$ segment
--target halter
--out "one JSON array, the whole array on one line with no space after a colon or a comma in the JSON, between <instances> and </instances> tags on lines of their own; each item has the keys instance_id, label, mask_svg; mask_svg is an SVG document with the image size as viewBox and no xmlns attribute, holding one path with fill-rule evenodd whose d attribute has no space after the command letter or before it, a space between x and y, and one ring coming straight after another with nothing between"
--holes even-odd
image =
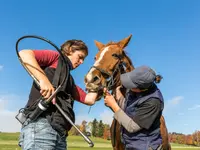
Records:
<instances>
[{"instance_id":1,"label":"halter","mask_svg":"<svg viewBox=\"0 0 200 150\"><path fill-rule=\"evenodd\" d=\"M122 61L122 59L124 56L120 54L113 54L112 56L116 58L117 59L118 59L117 65L116 66L114 70L111 74L107 71L101 68L96 66L92 66L91 68L94 68L101 72L101 74L104 74L108 76L108 78L106 80L107 85L105 86L103 86L103 85L96 89L95 91L98 91L103 89L104 87L108 89L109 90L111 90L116 83L116 79L114 79L114 77L115 73L120 72L120 74L124 72L126 67L126 63Z\"/></svg>"}]
</instances>

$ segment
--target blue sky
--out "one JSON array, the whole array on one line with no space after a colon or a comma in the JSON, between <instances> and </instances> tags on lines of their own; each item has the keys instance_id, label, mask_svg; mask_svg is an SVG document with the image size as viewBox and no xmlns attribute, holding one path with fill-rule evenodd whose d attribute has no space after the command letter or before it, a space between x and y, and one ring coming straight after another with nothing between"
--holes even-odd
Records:
<instances>
[{"instance_id":1,"label":"blue sky","mask_svg":"<svg viewBox=\"0 0 200 150\"><path fill-rule=\"evenodd\" d=\"M126 49L135 66L148 65L153 68L165 78L159 85L165 100L165 107L164 114L169 132L177 132L187 134L192 133L196 130L200 130L200 98L199 94L200 86L200 41L200 1L196 0L191 1L187 0L170 0L166 1L162 0L147 1L149 0L135 1L131 0L123 1L110 0L92 1L63 1L65 0L57 1L26 1L2 0L0 3L0 104L0 119L4 120L0 125L0 131L20 131L20 124L13 118L17 110L25 105L27 100L32 80L20 64L15 52L15 44L18 38L25 35L39 35L47 38L59 46L65 41L71 39L81 39L86 42L89 48L89 55L86 59L84 64L72 72L78 85L84 88L84 76L94 62L94 57L98 50L95 46L94 40L106 43L110 41L118 41L132 34L132 40ZM112 112L104 106L103 99L91 107L90 113L88 115L89 107L75 102L75 111L78 124L84 119L90 121L96 118L110 124L112 117ZM53 48L45 43L37 40L29 39L20 43L20 49L32 49Z\"/></svg>"}]
</instances>

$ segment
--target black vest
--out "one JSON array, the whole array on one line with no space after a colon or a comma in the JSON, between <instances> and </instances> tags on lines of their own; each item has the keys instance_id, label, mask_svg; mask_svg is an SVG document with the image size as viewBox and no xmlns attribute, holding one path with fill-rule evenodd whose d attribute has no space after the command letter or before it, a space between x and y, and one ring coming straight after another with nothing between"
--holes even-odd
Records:
<instances>
[{"instance_id":1,"label":"black vest","mask_svg":"<svg viewBox=\"0 0 200 150\"><path fill-rule=\"evenodd\" d=\"M73 106L74 102L72 98L74 94L75 83L74 82L73 78L70 74L70 72L66 72L65 78L66 78L68 73L68 78L61 91L57 93L56 97L56 101L57 103L68 116L71 120L71 121L75 122L75 115L73 110ZM44 117L47 118L52 127L62 135L66 133L70 130L72 126L62 115L52 103L51 103L46 111L42 113L40 117ZM25 112L29 113L36 108L37 105L41 97L40 90L35 83L33 83L29 97L28 103L27 103ZM43 69L50 82L52 83L53 81L56 69L54 68L47 67ZM72 68L71 63L69 59L68 58L64 58L67 60L68 64L63 64L65 65L61 67L69 67L70 71ZM61 59L57 62L60 63ZM62 79L60 79L60 82L62 82ZM61 69L61 73L62 75L62 71ZM59 63L57 66L57 68L59 64L60 65Z\"/></svg>"},{"instance_id":2,"label":"black vest","mask_svg":"<svg viewBox=\"0 0 200 150\"><path fill-rule=\"evenodd\" d=\"M122 127L122 137L127 149L147 150L148 150L149 147L153 147L151 148L156 149L162 144L162 140L160 132L160 115L158 119L159 124L155 123L157 124L152 125L150 129L149 130L143 129L135 133L129 133L126 129ZM163 97L159 89L155 86L150 92L146 91L149 93L142 96L137 97L132 95L131 93L127 93L125 105L125 110L124 110L127 115L132 118L135 114L135 109L141 104L151 98L159 99L162 102L160 103L164 103ZM162 109L161 111L162 113L163 108L160 109Z\"/></svg>"}]
</instances>

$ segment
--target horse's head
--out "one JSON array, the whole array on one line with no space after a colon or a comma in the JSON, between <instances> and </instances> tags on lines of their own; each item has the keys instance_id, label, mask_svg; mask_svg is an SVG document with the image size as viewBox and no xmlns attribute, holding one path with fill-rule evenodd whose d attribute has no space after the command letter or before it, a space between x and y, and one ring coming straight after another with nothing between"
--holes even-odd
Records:
<instances>
[{"instance_id":1,"label":"horse's head","mask_svg":"<svg viewBox=\"0 0 200 150\"><path fill-rule=\"evenodd\" d=\"M96 41L95 42L96 45L99 50L95 57L95 62L85 77L85 82L86 88L87 90L96 91L102 91L102 88L105 87L109 88L109 90L110 90L119 85L120 83L119 77L120 73L128 72L132 70L133 68L131 61L126 55L124 51L124 49L128 44L132 36L131 34L130 36L118 42L108 42L110 43L104 45L100 42Z\"/></svg>"}]
</instances>

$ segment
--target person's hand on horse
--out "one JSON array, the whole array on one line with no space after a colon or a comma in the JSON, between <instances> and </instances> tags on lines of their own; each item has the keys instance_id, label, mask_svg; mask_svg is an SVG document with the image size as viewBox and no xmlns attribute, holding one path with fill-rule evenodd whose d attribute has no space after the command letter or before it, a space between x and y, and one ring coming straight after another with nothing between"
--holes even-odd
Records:
<instances>
[{"instance_id":1,"label":"person's hand on horse","mask_svg":"<svg viewBox=\"0 0 200 150\"><path fill-rule=\"evenodd\" d=\"M39 81L40 85L40 93L44 99L47 99L54 93L54 89L52 85L49 80L41 80ZM53 100L53 104L55 104L55 97Z\"/></svg>"},{"instance_id":2,"label":"person's hand on horse","mask_svg":"<svg viewBox=\"0 0 200 150\"><path fill-rule=\"evenodd\" d=\"M109 107L115 112L119 110L120 108L117 103L115 99L109 92L105 87L104 90L104 101L105 105Z\"/></svg>"}]
</instances>

